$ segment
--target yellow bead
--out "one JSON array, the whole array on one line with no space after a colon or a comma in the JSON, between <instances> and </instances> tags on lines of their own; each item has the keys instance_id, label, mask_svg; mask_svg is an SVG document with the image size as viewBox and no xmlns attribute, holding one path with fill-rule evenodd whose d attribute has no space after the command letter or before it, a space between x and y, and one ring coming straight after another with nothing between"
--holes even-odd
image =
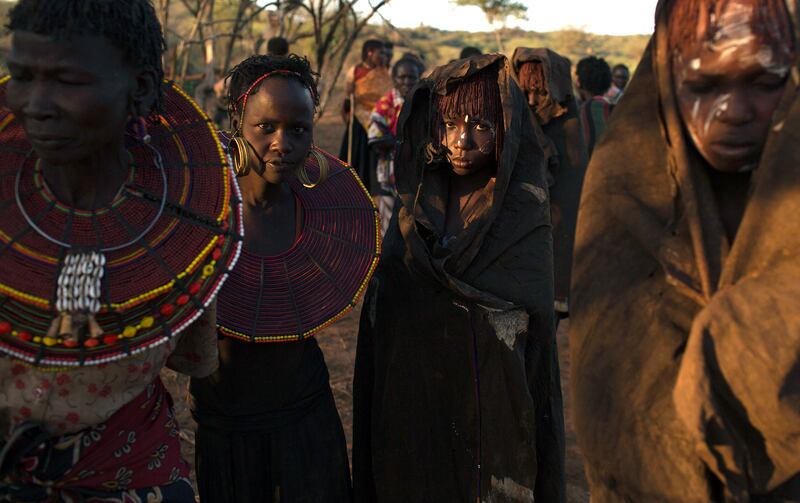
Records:
<instances>
[{"instance_id":1,"label":"yellow bead","mask_svg":"<svg viewBox=\"0 0 800 503\"><path fill-rule=\"evenodd\" d=\"M49 337L44 337L42 341L43 342L45 346L53 346L57 344L57 340L55 338Z\"/></svg>"},{"instance_id":2,"label":"yellow bead","mask_svg":"<svg viewBox=\"0 0 800 503\"><path fill-rule=\"evenodd\" d=\"M42 338L38 336L34 336L36 337L33 337L33 342L36 343L40 343L42 340Z\"/></svg>"},{"instance_id":3,"label":"yellow bead","mask_svg":"<svg viewBox=\"0 0 800 503\"><path fill-rule=\"evenodd\" d=\"M214 266L209 264L209 265L204 266L202 275L204 279L205 278L213 274L214 270Z\"/></svg>"},{"instance_id":4,"label":"yellow bead","mask_svg":"<svg viewBox=\"0 0 800 503\"><path fill-rule=\"evenodd\" d=\"M141 328L150 328L153 326L154 322L154 318L149 316L144 318L143 318L140 323Z\"/></svg>"},{"instance_id":5,"label":"yellow bead","mask_svg":"<svg viewBox=\"0 0 800 503\"><path fill-rule=\"evenodd\" d=\"M126 338L131 338L135 336L137 332L136 328L132 326L127 326L123 331L122 336Z\"/></svg>"}]
</instances>

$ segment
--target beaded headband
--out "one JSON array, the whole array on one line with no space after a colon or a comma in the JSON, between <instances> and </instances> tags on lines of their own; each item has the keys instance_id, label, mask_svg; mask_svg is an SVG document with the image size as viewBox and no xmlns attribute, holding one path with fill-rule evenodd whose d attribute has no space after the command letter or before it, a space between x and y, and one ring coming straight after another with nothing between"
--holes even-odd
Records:
<instances>
[{"instance_id":1,"label":"beaded headband","mask_svg":"<svg viewBox=\"0 0 800 503\"><path fill-rule=\"evenodd\" d=\"M235 104L242 101L242 105L240 115L240 128L243 121L247 101L250 95L255 88L268 77L276 75L284 75L296 77L302 81L302 77L299 73L288 70L281 69L277 70L273 70L265 73L256 79L243 94L236 99L234 105L234 110L237 108Z\"/></svg>"}]
</instances>

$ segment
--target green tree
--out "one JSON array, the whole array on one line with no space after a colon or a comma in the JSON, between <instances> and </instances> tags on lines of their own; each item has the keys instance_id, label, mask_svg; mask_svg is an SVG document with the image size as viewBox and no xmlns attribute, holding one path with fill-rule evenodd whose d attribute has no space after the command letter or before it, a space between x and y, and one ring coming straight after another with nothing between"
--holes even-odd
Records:
<instances>
[{"instance_id":1,"label":"green tree","mask_svg":"<svg viewBox=\"0 0 800 503\"><path fill-rule=\"evenodd\" d=\"M453 0L456 5L463 6L477 6L483 11L489 23L495 27L495 36L499 52L505 51L500 32L505 28L505 24L508 18L526 19L527 6L519 2L508 0ZM496 22L501 25L499 27L495 26Z\"/></svg>"}]
</instances>

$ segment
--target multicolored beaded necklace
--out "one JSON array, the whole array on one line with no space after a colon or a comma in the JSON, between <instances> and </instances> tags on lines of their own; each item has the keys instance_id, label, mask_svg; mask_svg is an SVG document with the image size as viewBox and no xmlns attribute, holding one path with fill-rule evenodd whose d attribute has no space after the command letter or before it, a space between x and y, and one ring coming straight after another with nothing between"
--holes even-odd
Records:
<instances>
[{"instance_id":1,"label":"multicolored beaded necklace","mask_svg":"<svg viewBox=\"0 0 800 503\"><path fill-rule=\"evenodd\" d=\"M21 126L4 107L0 108L0 352L40 368L104 364L151 348L179 334L198 317L213 299L240 255L242 231L241 196L212 123L178 87L165 82L163 112L149 121L150 144L131 139L125 142L133 160L131 174L112 203L93 211L83 211L60 203L47 186ZM0 82L0 105L5 104L5 79Z\"/></svg>"}]
</instances>

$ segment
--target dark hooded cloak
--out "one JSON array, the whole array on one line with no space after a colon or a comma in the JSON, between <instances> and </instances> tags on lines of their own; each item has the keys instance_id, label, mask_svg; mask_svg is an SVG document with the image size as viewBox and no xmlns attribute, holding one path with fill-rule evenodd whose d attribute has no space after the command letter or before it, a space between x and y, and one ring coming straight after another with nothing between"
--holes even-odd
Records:
<instances>
[{"instance_id":1,"label":"dark hooded cloak","mask_svg":"<svg viewBox=\"0 0 800 503\"><path fill-rule=\"evenodd\" d=\"M577 439L584 455L593 502L800 501L800 218L800 102L797 98L798 68L794 67L758 167L752 174L748 203L735 239L729 243L721 222L706 168L685 133L679 117L667 46L666 1L659 4L656 32L601 144L596 148L588 170L580 207L572 288L571 365Z\"/></svg>"},{"instance_id":2,"label":"dark hooded cloak","mask_svg":"<svg viewBox=\"0 0 800 503\"><path fill-rule=\"evenodd\" d=\"M413 501L564 502L562 407L554 329L551 235L544 157L523 95L512 78L508 61L501 55L485 55L452 63L438 69L420 83L401 111L396 171L400 205L393 218L385 240L383 257L364 302L358 343L354 385L354 437L353 464L356 501L407 502ZM433 93L444 94L461 80L477 73L497 69L504 121L504 142L490 202L446 250L439 243L444 229L449 164L425 163L425 148L433 139L429 129Z\"/></svg>"},{"instance_id":3,"label":"dark hooded cloak","mask_svg":"<svg viewBox=\"0 0 800 503\"><path fill-rule=\"evenodd\" d=\"M520 47L514 50L512 61L515 74L519 75L520 66L530 62L540 62L543 68L548 97L531 109L544 133L546 143L545 151L551 153L547 164L551 211L553 215L553 242L556 309L561 312L568 313L570 277L576 223L581 188L588 158L572 84L570 60L549 49Z\"/></svg>"}]
</instances>

